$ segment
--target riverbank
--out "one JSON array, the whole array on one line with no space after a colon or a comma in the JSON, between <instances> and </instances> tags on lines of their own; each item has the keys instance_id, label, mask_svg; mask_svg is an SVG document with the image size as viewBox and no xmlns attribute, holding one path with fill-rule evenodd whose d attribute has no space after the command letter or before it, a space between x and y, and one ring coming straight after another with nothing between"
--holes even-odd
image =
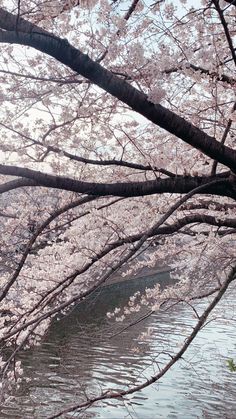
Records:
<instances>
[{"instance_id":1,"label":"riverbank","mask_svg":"<svg viewBox=\"0 0 236 419\"><path fill-rule=\"evenodd\" d=\"M121 275L124 271L124 269L119 271L118 273L114 273L106 282L103 286L105 287L109 285L121 283L123 283L132 279L133 280L137 280L156 275L164 273L169 273L172 271L172 267L171 269L168 265L163 266L158 263L153 267L145 266L141 268L136 272L131 275L123 276Z\"/></svg>"}]
</instances>

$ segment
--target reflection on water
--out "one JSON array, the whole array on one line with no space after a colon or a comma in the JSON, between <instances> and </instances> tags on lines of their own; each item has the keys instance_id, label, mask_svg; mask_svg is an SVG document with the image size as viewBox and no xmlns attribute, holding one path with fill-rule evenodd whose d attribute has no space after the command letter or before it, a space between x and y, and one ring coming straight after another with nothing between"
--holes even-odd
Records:
<instances>
[{"instance_id":1,"label":"reflection on water","mask_svg":"<svg viewBox=\"0 0 236 419\"><path fill-rule=\"evenodd\" d=\"M136 325L119 335L111 338L119 325L106 319L105 313L127 300L137 288L149 287L157 281L156 275L145 279L133 280L128 283L111 285L94 294L90 300L77 308L68 316L53 324L43 344L37 350L24 352L22 356L26 375L31 381L23 385L14 397L7 401L0 411L0 418L23 419L44 418L57 411L97 393L102 389L121 388L125 385L131 385L137 380L143 380L157 370L163 360L162 350L177 351L181 337L192 327L194 320L189 307L183 305L166 312L155 315ZM107 402L80 414L68 415L63 417L102 418L106 419L133 418L147 419L152 418L236 418L236 373L229 372L226 365L226 358L236 358L235 339L235 293L232 288L214 312L215 320L209 323L203 330L182 361L172 368L160 382L129 398L124 402ZM140 334L151 327L153 331L147 342L140 341ZM166 284L171 281L166 273L158 274L158 280ZM228 325L220 319L225 309L230 320Z\"/></svg>"}]
</instances>

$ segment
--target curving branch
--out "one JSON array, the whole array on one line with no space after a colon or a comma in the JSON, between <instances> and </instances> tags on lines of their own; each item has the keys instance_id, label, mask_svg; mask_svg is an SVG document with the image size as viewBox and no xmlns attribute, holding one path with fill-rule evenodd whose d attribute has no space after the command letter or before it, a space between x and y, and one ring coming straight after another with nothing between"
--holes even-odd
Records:
<instances>
[{"instance_id":1,"label":"curving branch","mask_svg":"<svg viewBox=\"0 0 236 419\"><path fill-rule=\"evenodd\" d=\"M228 25L225 19L223 10L221 8L219 2L219 0L213 0L213 3L218 14L225 33L225 37L226 37L231 54L235 65L236 67L236 56L235 49L233 43L228 27Z\"/></svg>"},{"instance_id":2,"label":"curving branch","mask_svg":"<svg viewBox=\"0 0 236 419\"><path fill-rule=\"evenodd\" d=\"M230 272L227 278L222 285L216 295L212 301L207 307L199 318L193 329L192 333L186 339L181 348L161 370L148 379L141 383L126 390L117 391L115 390L109 390L104 392L98 396L88 399L84 402L79 403L53 415L46 419L54 419L66 414L77 411L83 408L87 408L99 401L107 400L111 399L122 398L126 396L142 390L143 389L160 380L177 361L181 359L188 348L206 322L210 314L226 292L230 284L235 280L236 276L236 267L233 267Z\"/></svg>"},{"instance_id":3,"label":"curving branch","mask_svg":"<svg viewBox=\"0 0 236 419\"><path fill-rule=\"evenodd\" d=\"M163 168L157 168L155 165L154 167L149 164L148 165L138 164L140 163L129 162L124 160L110 159L99 160L95 159L91 159L80 156L78 156L63 150L57 147L51 146L44 146L46 145L40 143L42 146L47 148L47 152L53 152L59 154L63 154L63 155L71 160L81 162L81 163L94 165L101 166L115 166L131 168L136 170L147 171L157 172L165 175L170 177L174 177L178 176L174 173L167 170Z\"/></svg>"},{"instance_id":4,"label":"curving branch","mask_svg":"<svg viewBox=\"0 0 236 419\"><path fill-rule=\"evenodd\" d=\"M197 223L198 224L206 224L220 228L221 227L236 228L236 219L232 219L226 218L228 219L221 218L217 216L212 216L205 214L195 214L193 215L188 215L181 218L174 223L169 225L160 227L153 231L152 237L159 235L170 235L176 233L184 227L188 225ZM117 247L126 243L133 243L140 239L142 233L139 234L131 235L125 238L117 240L117 241L110 244L113 246L117 246Z\"/></svg>"}]
</instances>

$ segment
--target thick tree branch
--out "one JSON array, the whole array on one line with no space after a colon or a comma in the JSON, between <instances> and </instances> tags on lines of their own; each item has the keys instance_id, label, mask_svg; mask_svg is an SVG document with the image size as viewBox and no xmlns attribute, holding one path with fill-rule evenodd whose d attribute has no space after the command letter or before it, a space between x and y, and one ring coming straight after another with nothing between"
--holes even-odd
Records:
<instances>
[{"instance_id":1,"label":"thick tree branch","mask_svg":"<svg viewBox=\"0 0 236 419\"><path fill-rule=\"evenodd\" d=\"M113 74L94 61L77 49L70 45L68 41L57 37L22 19L19 19L18 26L18 32L15 32L15 27L16 17L0 8L0 27L4 29L0 31L0 42L13 43L30 46L40 51L49 55L79 74L83 76L126 104L132 109L145 117L157 125L178 137L195 148L200 150L209 157L227 166L234 172L236 172L236 151L228 147L221 144L213 138L178 115L159 104L155 105L149 101L147 95L139 91L131 85Z\"/></svg>"},{"instance_id":2,"label":"thick tree branch","mask_svg":"<svg viewBox=\"0 0 236 419\"><path fill-rule=\"evenodd\" d=\"M30 186L39 186L39 184L35 181L33 179L21 178L20 179L16 179L2 184L0 186L0 194L2 194L11 190L23 187Z\"/></svg>"},{"instance_id":3,"label":"thick tree branch","mask_svg":"<svg viewBox=\"0 0 236 419\"><path fill-rule=\"evenodd\" d=\"M234 184L231 185L230 180L231 178L228 172L221 176L207 176L203 177L197 176L180 176L141 182L103 183L89 182L85 182L66 177L42 173L42 172L16 166L0 165L0 173L6 175L22 177L29 179L32 183L29 185L39 185L51 188L61 189L95 196L116 196L129 197L149 195L159 193L177 193L181 194L190 192L194 188L208 184L200 193L221 195L236 198L236 192L234 189ZM24 184L24 180L20 181ZM219 180L213 184L212 182Z\"/></svg>"}]
</instances>

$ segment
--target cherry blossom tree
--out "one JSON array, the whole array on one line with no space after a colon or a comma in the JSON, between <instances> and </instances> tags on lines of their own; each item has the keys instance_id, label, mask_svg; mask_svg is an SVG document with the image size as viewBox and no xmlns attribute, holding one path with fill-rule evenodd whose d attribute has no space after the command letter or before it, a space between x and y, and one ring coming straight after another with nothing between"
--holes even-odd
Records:
<instances>
[{"instance_id":1,"label":"cherry blossom tree","mask_svg":"<svg viewBox=\"0 0 236 419\"><path fill-rule=\"evenodd\" d=\"M151 312L168 309L178 301L195 303L199 298L209 297L209 304L201 315L196 315L196 324L191 334L187 336L180 350L151 378L121 391L105 391L94 398L72 407L67 412L87 407L100 399L123 397L158 381L185 352L236 275L235 255L236 161L235 138L236 131L235 80L236 53L235 40L236 1L205 0L192 2L184 0L71 0L65 1L29 0L2 0L0 4L0 70L1 92L0 140L1 210L1 336L2 351L1 364L2 395L13 382L22 380L22 367L16 357L20 349L39 344L54 317L80 302L122 268L122 275L128 277L144 266L170 266L177 283L163 290L158 286L144 294L136 294L124 308L108 314L120 320L146 305ZM6 357L4 347L9 347Z\"/></svg>"}]
</instances>

